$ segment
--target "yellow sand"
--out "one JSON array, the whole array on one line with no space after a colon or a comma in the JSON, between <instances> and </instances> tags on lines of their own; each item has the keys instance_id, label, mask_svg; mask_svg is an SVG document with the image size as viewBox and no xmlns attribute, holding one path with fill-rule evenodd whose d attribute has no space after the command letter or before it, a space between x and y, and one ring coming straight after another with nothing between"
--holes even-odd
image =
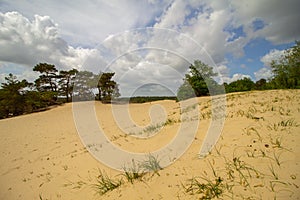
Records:
<instances>
[{"instance_id":1,"label":"yellow sand","mask_svg":"<svg viewBox=\"0 0 300 200\"><path fill-rule=\"evenodd\" d=\"M231 94L227 95L226 119L221 138L211 153L203 159L199 159L198 155L203 139L211 121L210 110L210 97L198 98L199 106L199 111L202 115L196 137L193 143L185 154L172 164L159 172L160 176L149 174L143 177L143 181L136 180L133 184L124 181L121 187L100 196L92 185L95 184L100 169L105 172L114 179L122 178L119 171L113 170L96 160L87 150L82 143L77 133L73 118L72 104L63 105L48 111L21 116L9 119L0 120L0 199L62 199L66 200L85 199L193 199L200 198L201 194L187 194L182 185L188 186L188 179L195 177L202 183L208 183L203 178L213 181L220 177L228 187L224 189L223 199L241 199L245 198L264 199L300 199L300 148L299 144L300 134L300 90L277 90L275 91L259 91ZM160 105L164 108L168 119L173 119L171 123L162 128L158 134L149 139L140 139L125 135L118 127L115 122L111 111L111 105L106 105L96 102L95 107L99 122L107 136L115 145L132 152L149 152L161 148L174 138L180 125L180 104L173 101L160 101L150 103L130 105L130 115L137 125L144 126L150 123L149 110L152 105ZM250 170L241 170L246 179L242 178L237 170L233 170L234 157ZM234 178L230 178L228 173L232 169ZM271 173L273 169L276 176Z\"/></svg>"}]
</instances>

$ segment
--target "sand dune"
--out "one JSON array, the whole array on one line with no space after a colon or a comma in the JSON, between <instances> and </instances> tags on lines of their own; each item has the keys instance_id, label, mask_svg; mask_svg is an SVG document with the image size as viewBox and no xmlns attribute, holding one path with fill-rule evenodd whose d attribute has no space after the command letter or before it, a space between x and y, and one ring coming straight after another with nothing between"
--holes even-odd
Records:
<instances>
[{"instance_id":1,"label":"sand dune","mask_svg":"<svg viewBox=\"0 0 300 200\"><path fill-rule=\"evenodd\" d=\"M212 152L203 159L199 159L198 154L205 135L212 120L209 97L202 97L197 99L199 107L200 121L194 141L188 150L177 160L172 164L159 172L160 176L149 173L144 176L142 181L137 180L132 184L125 181L120 187L101 196L96 191L92 186L96 181L100 169L113 178L117 179L122 178L119 171L112 169L96 160L82 143L76 129L72 111L72 104L68 104L43 112L25 115L0 121L0 143L1 147L0 156L0 199L127 199L193 199L200 198L203 194L190 194L186 192L183 186L188 187L190 178L196 177L200 182L205 183L209 180L213 182L220 177L223 184L219 187L223 190L222 199L228 199L275 199L300 199L300 148L299 144L300 134L300 90L277 90L275 91L259 91L231 94L227 94L226 118L221 137ZM160 127L159 132L148 140L126 135L118 126L114 120L110 105L95 102L95 109L99 124L113 144L125 150L132 152L150 152L164 146L175 137L176 133L182 122L179 103L172 101L160 101L144 104L130 104L130 114L137 126L147 126L151 121L148 110L155 105L163 107L165 116L157 116L153 113L156 125L168 118L168 123Z\"/></svg>"}]
</instances>

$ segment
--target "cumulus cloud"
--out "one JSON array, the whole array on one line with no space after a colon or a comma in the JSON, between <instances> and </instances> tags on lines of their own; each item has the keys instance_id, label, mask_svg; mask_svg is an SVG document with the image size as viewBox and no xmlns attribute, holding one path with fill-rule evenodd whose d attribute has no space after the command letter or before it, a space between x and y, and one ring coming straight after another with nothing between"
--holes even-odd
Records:
<instances>
[{"instance_id":1,"label":"cumulus cloud","mask_svg":"<svg viewBox=\"0 0 300 200\"><path fill-rule=\"evenodd\" d=\"M243 74L237 73L236 73L231 76L230 75L230 70L226 65L222 64L222 65L217 66L218 74L219 75L214 78L219 84L226 83L230 83L234 81L239 80L244 78L248 78L252 79L251 76Z\"/></svg>"},{"instance_id":2,"label":"cumulus cloud","mask_svg":"<svg viewBox=\"0 0 300 200\"><path fill-rule=\"evenodd\" d=\"M239 80L244 78L248 78L252 79L250 75L240 74L241 73L236 73L235 75L234 73L232 77L226 77L224 78L224 82L230 83L231 82Z\"/></svg>"},{"instance_id":3,"label":"cumulus cloud","mask_svg":"<svg viewBox=\"0 0 300 200\"><path fill-rule=\"evenodd\" d=\"M165 29L152 29L148 28L129 31L122 34L109 37L103 44L98 47L99 51L106 63L110 63L107 70L116 72L115 79L120 84L121 88L120 88L122 95L129 96L138 88L142 87L143 85L156 84L162 85L169 90L175 92L182 82L182 80L190 64L189 62L193 62L192 54L188 54L183 50L193 44L194 49L202 49L188 37L183 37L180 33ZM157 90L158 93L154 93L149 90L150 95L162 95L161 92L167 90ZM154 89L159 87L150 87Z\"/></svg>"},{"instance_id":4,"label":"cumulus cloud","mask_svg":"<svg viewBox=\"0 0 300 200\"><path fill-rule=\"evenodd\" d=\"M292 0L283 1L279 0L267 0L263 2L259 1L254 1L236 0L229 2L230 7L233 11L234 19L236 26L242 25L245 31L249 38L253 38L260 37L264 38L268 40L274 44L281 44L293 42L300 38L300 28L295 24L298 24L298 20L300 17L300 13L297 11L300 6L300 2ZM261 26L258 31L255 25L255 21L261 20Z\"/></svg>"},{"instance_id":5,"label":"cumulus cloud","mask_svg":"<svg viewBox=\"0 0 300 200\"><path fill-rule=\"evenodd\" d=\"M33 13L42 16L51 16L52 19L59 24L62 37L72 46L77 46L86 45L90 47L93 47L102 42L108 35L113 34L137 27L151 26L156 17L157 19L163 11L171 2L171 0L166 0L158 1L154 0L144 1L137 0L125 1L112 0L108 1L104 0L95 1L91 0L73 0L73 2L56 0L48 1L37 1L33 3L29 0L19 1L2 0L0 11L5 12L15 10L20 12L29 19L31 19Z\"/></svg>"},{"instance_id":6,"label":"cumulus cloud","mask_svg":"<svg viewBox=\"0 0 300 200\"><path fill-rule=\"evenodd\" d=\"M31 21L17 12L9 12L7 13L0 13L0 24L2 28L0 30L0 43L3 48L0 49L0 60L6 62L11 62L32 67L40 62L46 62L55 64L59 68L63 69L76 68L80 68L86 57L91 55L94 50L81 48L80 47L74 48L68 45L66 41L59 37L58 25L48 16L43 16L35 15L33 20Z\"/></svg>"},{"instance_id":7,"label":"cumulus cloud","mask_svg":"<svg viewBox=\"0 0 300 200\"><path fill-rule=\"evenodd\" d=\"M266 67L260 69L256 72L254 72L254 73L256 80L257 81L261 79L265 79L267 80L272 77L272 70L270 68Z\"/></svg>"},{"instance_id":8,"label":"cumulus cloud","mask_svg":"<svg viewBox=\"0 0 300 200\"><path fill-rule=\"evenodd\" d=\"M10 73L14 74L18 79L19 80L25 79L30 82L33 82L36 78L38 76L37 72L32 71L32 69L29 69L27 66L15 64L16 63L1 62L0 60L0 83L6 82L5 79Z\"/></svg>"},{"instance_id":9,"label":"cumulus cloud","mask_svg":"<svg viewBox=\"0 0 300 200\"><path fill-rule=\"evenodd\" d=\"M5 0L1 2L0 12L0 43L0 61L18 65L20 70L26 71L24 66L31 67L40 62L52 63L61 69L68 69L73 68L90 70L96 73L104 70L108 67L117 73L115 77L120 79L123 85L129 88L134 88L147 82L160 82L174 90L181 82L191 61L198 59L219 70L224 82L230 82L242 78L251 76L240 74L231 74L228 66L224 65L227 55L240 58L244 56L244 47L254 39L263 38L275 44L280 44L292 42L300 38L300 30L296 25L300 16L298 9L300 2L288 0L283 2L279 0L253 1L236 0L214 1L207 0L199 1L190 0L186 1L176 0L171 1L167 0L163 1L150 0L146 1L104 1L97 2L76 0L71 3L66 1L39 1L33 4L29 1L11 1ZM261 58L261 62L268 66L269 61L280 54L280 50L273 50ZM256 78L260 77L259 73L268 76L268 68L264 68L254 74ZM145 26L155 27L138 31L131 31L135 28L147 27ZM4 73L3 66L0 70L0 74ZM8 12L16 9L19 12Z\"/></svg>"},{"instance_id":10,"label":"cumulus cloud","mask_svg":"<svg viewBox=\"0 0 300 200\"><path fill-rule=\"evenodd\" d=\"M226 38L229 37L229 33L223 31L224 26L227 24L230 19L230 13L226 10L213 10L211 6L202 2L196 1L175 1L163 14L160 21L155 24L154 27L163 28L170 28L175 29L186 34L196 41L212 58L214 62L218 63L223 61L226 49L228 50L226 43ZM193 53L192 49L189 53Z\"/></svg>"},{"instance_id":11,"label":"cumulus cloud","mask_svg":"<svg viewBox=\"0 0 300 200\"><path fill-rule=\"evenodd\" d=\"M276 61L280 59L281 59L284 54L284 52L286 51L282 50L273 49L268 52L270 53L268 53L262 57L261 57L260 61L265 64L263 65L266 66L270 67L270 65L272 61Z\"/></svg>"}]
</instances>

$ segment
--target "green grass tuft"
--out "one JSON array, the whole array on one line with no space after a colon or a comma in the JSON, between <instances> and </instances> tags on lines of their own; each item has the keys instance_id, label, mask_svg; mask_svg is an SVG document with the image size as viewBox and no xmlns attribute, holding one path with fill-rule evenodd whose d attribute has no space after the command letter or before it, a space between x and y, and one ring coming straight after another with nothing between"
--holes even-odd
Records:
<instances>
[{"instance_id":1,"label":"green grass tuft","mask_svg":"<svg viewBox=\"0 0 300 200\"><path fill-rule=\"evenodd\" d=\"M97 178L97 183L92 185L98 194L102 195L117 188L122 184L122 179L114 180L107 175L106 173L99 170L99 174Z\"/></svg>"},{"instance_id":2,"label":"green grass tuft","mask_svg":"<svg viewBox=\"0 0 300 200\"><path fill-rule=\"evenodd\" d=\"M154 155L149 154L146 160L144 160L141 164L141 168L145 170L146 171L153 172L159 176L160 176L159 171L160 170L162 170L162 167L160 166L160 162L157 157L152 156Z\"/></svg>"}]
</instances>

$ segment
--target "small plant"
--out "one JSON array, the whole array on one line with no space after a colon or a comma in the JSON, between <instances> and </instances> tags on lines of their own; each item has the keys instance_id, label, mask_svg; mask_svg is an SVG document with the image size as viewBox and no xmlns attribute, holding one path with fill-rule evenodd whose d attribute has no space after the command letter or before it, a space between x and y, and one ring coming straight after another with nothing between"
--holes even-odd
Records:
<instances>
[{"instance_id":1,"label":"small plant","mask_svg":"<svg viewBox=\"0 0 300 200\"><path fill-rule=\"evenodd\" d=\"M141 133L141 134L145 133L149 135L150 134L154 133L164 125L162 124L156 124L154 125L150 125L148 126L144 129L143 130Z\"/></svg>"},{"instance_id":2,"label":"small plant","mask_svg":"<svg viewBox=\"0 0 300 200\"><path fill-rule=\"evenodd\" d=\"M275 142L271 137L271 141L270 141L273 146L273 148L277 148L284 149L282 145L282 137L278 138L278 136L275 140Z\"/></svg>"},{"instance_id":3,"label":"small plant","mask_svg":"<svg viewBox=\"0 0 300 200\"><path fill-rule=\"evenodd\" d=\"M275 124L270 124L266 127L270 130L278 131L278 127L279 129L278 124L274 123Z\"/></svg>"},{"instance_id":4,"label":"small plant","mask_svg":"<svg viewBox=\"0 0 300 200\"><path fill-rule=\"evenodd\" d=\"M262 137L261 136L255 127L248 127L246 130L242 130L249 136L253 134L257 135L259 141L262 141Z\"/></svg>"},{"instance_id":5,"label":"small plant","mask_svg":"<svg viewBox=\"0 0 300 200\"><path fill-rule=\"evenodd\" d=\"M168 118L164 124L164 126L176 124L174 123L177 123L177 120L172 119ZM180 121L179 120L179 122L180 122Z\"/></svg>"},{"instance_id":6,"label":"small plant","mask_svg":"<svg viewBox=\"0 0 300 200\"><path fill-rule=\"evenodd\" d=\"M79 180L76 182L67 181L69 182L62 185L65 187L72 187L72 189L80 189L86 186L88 183L83 180Z\"/></svg>"},{"instance_id":7,"label":"small plant","mask_svg":"<svg viewBox=\"0 0 300 200\"><path fill-rule=\"evenodd\" d=\"M201 194L201 197L198 199L211 199L220 197L223 193L225 188L225 186L223 183L223 179L222 179L219 177L212 181L208 179L202 178L207 183L202 183L195 178L190 179L188 184L185 186L183 185L184 188L186 193L193 195L196 194Z\"/></svg>"},{"instance_id":8,"label":"small plant","mask_svg":"<svg viewBox=\"0 0 300 200\"><path fill-rule=\"evenodd\" d=\"M279 167L280 165L281 167L281 165L282 161L281 163L280 158L281 154L280 153L276 154L275 151L273 153L274 159L273 159Z\"/></svg>"},{"instance_id":9,"label":"small plant","mask_svg":"<svg viewBox=\"0 0 300 200\"><path fill-rule=\"evenodd\" d=\"M218 149L217 146L215 146L215 148L217 155L221 156L219 155L221 155L221 150L223 146L220 146Z\"/></svg>"},{"instance_id":10,"label":"small plant","mask_svg":"<svg viewBox=\"0 0 300 200\"><path fill-rule=\"evenodd\" d=\"M266 157L267 156L265 151L261 149L260 148L260 152L262 157Z\"/></svg>"},{"instance_id":11,"label":"small plant","mask_svg":"<svg viewBox=\"0 0 300 200\"><path fill-rule=\"evenodd\" d=\"M291 126L297 127L300 125L296 123L294 119L286 119L288 120L283 120L279 122L278 121L278 126L287 127L293 127Z\"/></svg>"},{"instance_id":12,"label":"small plant","mask_svg":"<svg viewBox=\"0 0 300 200\"><path fill-rule=\"evenodd\" d=\"M97 183L92 185L98 194L102 195L117 188L122 184L122 180L121 179L117 180L114 180L109 177L106 173L99 170L99 174L97 178Z\"/></svg>"},{"instance_id":13,"label":"small plant","mask_svg":"<svg viewBox=\"0 0 300 200\"><path fill-rule=\"evenodd\" d=\"M278 177L279 178L277 173L275 171L272 164L271 163L271 167L269 167L269 169L276 181L277 179L278 181Z\"/></svg>"},{"instance_id":14,"label":"small plant","mask_svg":"<svg viewBox=\"0 0 300 200\"><path fill-rule=\"evenodd\" d=\"M210 161L208 159L208 162L211 168L215 178L216 177L217 177L216 171Z\"/></svg>"},{"instance_id":15,"label":"small plant","mask_svg":"<svg viewBox=\"0 0 300 200\"><path fill-rule=\"evenodd\" d=\"M187 107L183 109L182 108L181 114L191 111L195 109L197 105L197 102L196 104L190 105Z\"/></svg>"},{"instance_id":16,"label":"small plant","mask_svg":"<svg viewBox=\"0 0 300 200\"><path fill-rule=\"evenodd\" d=\"M145 159L141 164L140 167L146 171L153 172L159 176L161 175L157 172L163 168L161 167L159 162L160 162L157 158L157 157L152 156L154 155L149 154L146 161Z\"/></svg>"},{"instance_id":17,"label":"small plant","mask_svg":"<svg viewBox=\"0 0 300 200\"><path fill-rule=\"evenodd\" d=\"M235 157L231 160L233 161L227 161L226 164L226 168L229 179L234 180L236 172L238 173L240 179L239 184L246 187L250 187L250 185L247 179L252 177L252 173L256 173L255 174L257 178L259 176L259 172L253 168L253 167L247 164L238 157Z\"/></svg>"},{"instance_id":18,"label":"small plant","mask_svg":"<svg viewBox=\"0 0 300 200\"><path fill-rule=\"evenodd\" d=\"M137 179L142 179L140 178L144 175L143 171L142 173L140 167L138 164L137 165L133 159L132 161L132 165L129 167L124 166L123 168L124 172L124 173L120 175L126 176L124 177L128 180L127 181L133 184L133 181Z\"/></svg>"},{"instance_id":19,"label":"small plant","mask_svg":"<svg viewBox=\"0 0 300 200\"><path fill-rule=\"evenodd\" d=\"M286 185L287 185L287 183L280 181L276 180L274 181L270 181L270 188L272 192L275 192L275 186L279 184Z\"/></svg>"}]
</instances>

